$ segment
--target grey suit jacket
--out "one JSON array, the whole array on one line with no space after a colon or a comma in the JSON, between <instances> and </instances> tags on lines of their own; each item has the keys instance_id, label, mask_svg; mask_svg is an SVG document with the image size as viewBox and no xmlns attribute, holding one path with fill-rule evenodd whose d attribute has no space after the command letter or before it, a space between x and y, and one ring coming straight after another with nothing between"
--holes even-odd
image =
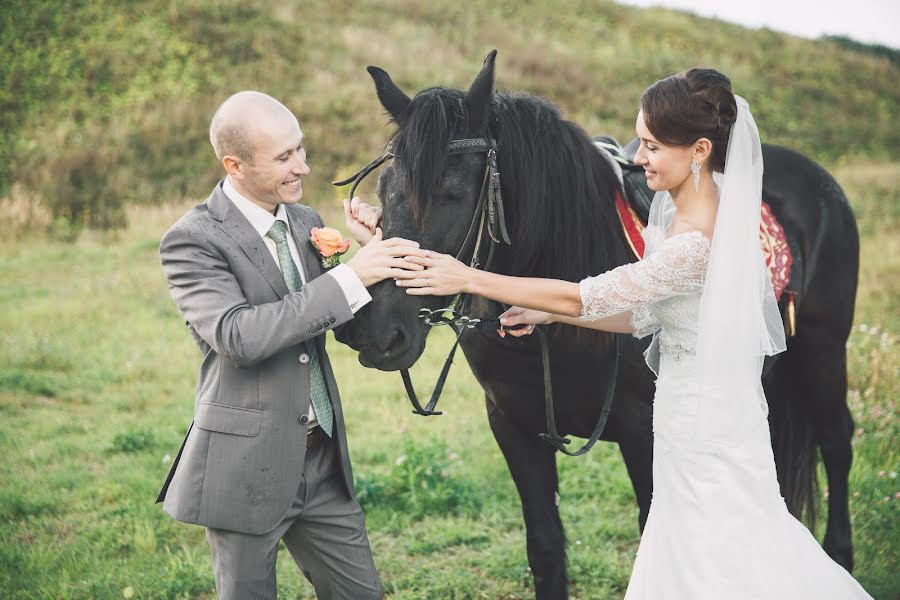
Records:
<instances>
[{"instance_id":1,"label":"grey suit jacket","mask_svg":"<svg viewBox=\"0 0 900 600\"><path fill-rule=\"evenodd\" d=\"M289 292L278 266L258 233L225 195L219 183L206 202L192 209L165 234L160 245L161 261L172 296L203 356L196 393L194 419L157 501L164 501L163 510L178 520L226 530L255 534L267 533L279 523L297 493L303 471L309 406L309 371L304 341L316 344L334 408L335 434L348 494L354 494L339 393L325 348L325 331L352 319L352 312L338 283L331 277L321 277L322 266L308 239L310 229L323 221L311 208L300 205L285 206L307 282L298 293Z\"/></svg>"}]
</instances>

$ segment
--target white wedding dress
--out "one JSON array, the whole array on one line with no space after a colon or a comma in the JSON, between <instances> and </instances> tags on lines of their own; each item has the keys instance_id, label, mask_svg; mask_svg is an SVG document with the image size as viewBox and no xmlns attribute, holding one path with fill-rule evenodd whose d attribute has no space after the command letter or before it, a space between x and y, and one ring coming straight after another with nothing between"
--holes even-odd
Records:
<instances>
[{"instance_id":1,"label":"white wedding dress","mask_svg":"<svg viewBox=\"0 0 900 600\"><path fill-rule=\"evenodd\" d=\"M871 598L855 580L826 554L810 532L790 514L781 496L771 446L766 408L753 409L743 438L731 444L699 441L698 402L715 400L715 391L701 388L696 369L697 327L701 295L711 244L699 230L666 237L661 228L651 225L644 230L645 254L642 260L580 282L585 321L631 310L636 338L660 332L647 352L648 365L659 365L653 409L654 450L653 457L653 497L625 600L846 600Z\"/></svg>"}]
</instances>

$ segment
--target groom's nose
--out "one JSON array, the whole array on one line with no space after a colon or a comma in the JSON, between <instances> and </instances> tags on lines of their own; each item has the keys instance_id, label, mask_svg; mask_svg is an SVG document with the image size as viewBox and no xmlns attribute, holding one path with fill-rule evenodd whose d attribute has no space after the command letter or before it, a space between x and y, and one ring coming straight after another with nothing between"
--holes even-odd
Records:
<instances>
[{"instance_id":1,"label":"groom's nose","mask_svg":"<svg viewBox=\"0 0 900 600\"><path fill-rule=\"evenodd\" d=\"M310 172L310 168L306 161L302 156L298 154L295 160L292 170L295 173L299 175L308 175Z\"/></svg>"}]
</instances>

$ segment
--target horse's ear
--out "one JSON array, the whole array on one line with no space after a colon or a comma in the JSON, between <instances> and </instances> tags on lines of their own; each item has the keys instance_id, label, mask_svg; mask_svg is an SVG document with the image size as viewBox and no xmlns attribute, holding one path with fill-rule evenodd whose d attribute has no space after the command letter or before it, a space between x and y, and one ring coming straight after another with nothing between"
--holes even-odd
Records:
<instances>
[{"instance_id":1,"label":"horse's ear","mask_svg":"<svg viewBox=\"0 0 900 600\"><path fill-rule=\"evenodd\" d=\"M405 112L411 101L409 97L400 90L387 73L379 67L369 66L367 70L375 82L376 90L379 99L383 106L398 125L402 123Z\"/></svg>"},{"instance_id":2,"label":"horse's ear","mask_svg":"<svg viewBox=\"0 0 900 600\"><path fill-rule=\"evenodd\" d=\"M491 100L494 84L494 63L497 52L495 48L485 58L482 69L468 90L465 100L469 116L469 125L473 131L483 131L487 129Z\"/></svg>"}]
</instances>

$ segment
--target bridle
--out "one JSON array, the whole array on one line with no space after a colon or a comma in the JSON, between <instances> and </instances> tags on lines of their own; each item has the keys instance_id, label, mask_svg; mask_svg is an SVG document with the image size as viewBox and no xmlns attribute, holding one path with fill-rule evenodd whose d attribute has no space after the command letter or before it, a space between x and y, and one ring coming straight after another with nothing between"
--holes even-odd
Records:
<instances>
[{"instance_id":1,"label":"bridle","mask_svg":"<svg viewBox=\"0 0 900 600\"><path fill-rule=\"evenodd\" d=\"M455 139L448 144L447 155L486 152L486 164L478 201L464 240L456 255L458 261L464 256L474 237L474 248L469 266L487 271L491 266L497 246L501 243L512 246L506 224L500 184L500 174L497 168L497 144L493 138ZM441 411L435 410L463 333L469 329L495 329L500 325L499 318L478 319L466 316L473 297L458 293L447 307L434 310L426 308L420 309L418 317L429 327L450 326L456 330L456 339L448 355L428 403L423 407L415 391L408 369L401 370L401 376L414 413L424 416L441 415ZM612 373L599 419L589 440L578 451L572 452L565 447L572 441L558 434L555 422L548 342L544 331L539 327L534 330L538 333L541 347L545 396L545 405L548 433L541 433L540 437L560 451L571 456L583 455L597 442L605 427L611 408L618 368L619 338L615 335L615 355ZM394 156L392 145L389 143L382 154L348 178L333 183L336 187L353 183L348 197L353 198L358 186L364 178ZM487 255L483 266L479 261L486 230L490 242Z\"/></svg>"}]
</instances>

